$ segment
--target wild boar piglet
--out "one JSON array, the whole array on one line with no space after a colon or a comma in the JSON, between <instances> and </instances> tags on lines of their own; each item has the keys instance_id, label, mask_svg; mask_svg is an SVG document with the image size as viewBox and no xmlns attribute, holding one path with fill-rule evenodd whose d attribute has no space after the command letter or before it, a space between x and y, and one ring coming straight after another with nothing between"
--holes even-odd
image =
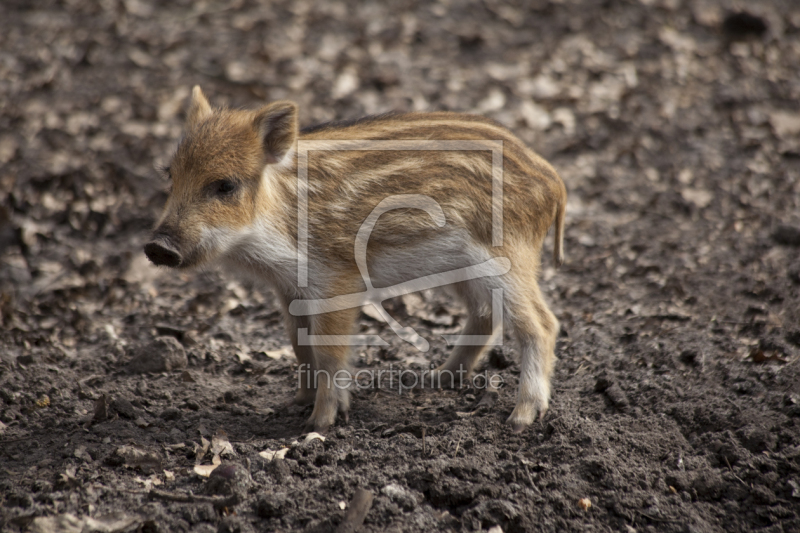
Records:
<instances>
[{"instance_id":1,"label":"wild boar piglet","mask_svg":"<svg viewBox=\"0 0 800 533\"><path fill-rule=\"evenodd\" d=\"M401 337L424 350L429 344L409 328L403 328L379 306L388 297L439 286L446 287L462 301L469 315L447 361L432 372L430 383L457 387L475 368L481 356L500 335L504 324L512 329L519 344L520 372L517 403L508 421L519 432L547 411L558 323L542 297L538 283L541 246L550 227L554 226L554 262L561 265L566 189L556 170L505 128L481 116L446 112L385 114L347 122L333 122L299 131L296 104L280 100L253 111L211 107L199 87L193 88L184 134L168 168L172 188L145 253L154 264L183 270L211 264L271 287L284 308L287 330L301 370L314 379L300 379L295 402L314 405L307 427L321 432L332 426L338 413L346 419L350 401L346 379L333 379L346 373L360 307L371 302Z\"/></svg>"}]
</instances>

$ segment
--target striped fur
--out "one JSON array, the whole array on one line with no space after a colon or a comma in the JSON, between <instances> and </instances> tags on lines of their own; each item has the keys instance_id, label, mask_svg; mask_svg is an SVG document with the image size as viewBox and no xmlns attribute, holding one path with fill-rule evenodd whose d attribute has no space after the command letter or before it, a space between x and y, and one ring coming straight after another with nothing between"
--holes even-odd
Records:
<instances>
[{"instance_id":1,"label":"striped fur","mask_svg":"<svg viewBox=\"0 0 800 533\"><path fill-rule=\"evenodd\" d=\"M471 312L464 334L492 335L491 288L504 288L504 316L515 331L521 347L521 380L517 405L508 421L519 431L547 410L558 322L541 297L537 283L541 247L550 226L555 226L554 262L559 266L564 258L562 245L566 188L554 169L505 128L483 117L453 113L392 113L346 122L334 122L298 131L296 106L289 102L276 102L256 111L212 109L198 87L194 89L185 134L169 168L174 185L155 232L180 253L182 269L215 262L274 287L286 309L295 298L326 298L366 289L355 262L354 245L359 228L379 202L391 195L422 194L434 199L445 213L446 225L439 228L425 213L412 209L392 210L381 216L368 241L367 261L374 286L382 287L478 263L494 257L508 257L513 268L503 276L461 282L451 287ZM344 140L500 140L503 144L503 246L492 247L492 157L490 151L393 151L317 150L308 153L308 287L297 284L298 218L297 139L333 143ZM296 328L308 326L313 335L351 335L358 312L349 310L302 318L286 313L287 325L299 362L332 373L346 368L350 350L343 346L299 346ZM320 383L315 391L303 383L296 398L299 403L316 402L308 426L321 431L333 424L337 411L346 414L349 404L347 392ZM457 345L440 370L473 370L486 347Z\"/></svg>"}]
</instances>

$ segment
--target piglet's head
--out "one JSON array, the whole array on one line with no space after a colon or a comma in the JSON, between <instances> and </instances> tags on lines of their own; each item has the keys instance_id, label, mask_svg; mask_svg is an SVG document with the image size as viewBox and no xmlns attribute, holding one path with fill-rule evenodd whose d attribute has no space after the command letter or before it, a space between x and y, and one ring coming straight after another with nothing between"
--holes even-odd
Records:
<instances>
[{"instance_id":1,"label":"piglet's head","mask_svg":"<svg viewBox=\"0 0 800 533\"><path fill-rule=\"evenodd\" d=\"M269 204L267 180L270 175L269 168L284 168L291 164L297 137L297 108L294 103L285 101L271 103L256 111L221 109L213 109L199 87L194 86L183 137L167 170L172 183L164 210L155 227L151 241L146 244L144 250L150 261L159 266L186 268L197 266L220 257L234 249L243 231L252 225L259 213Z\"/></svg>"}]
</instances>

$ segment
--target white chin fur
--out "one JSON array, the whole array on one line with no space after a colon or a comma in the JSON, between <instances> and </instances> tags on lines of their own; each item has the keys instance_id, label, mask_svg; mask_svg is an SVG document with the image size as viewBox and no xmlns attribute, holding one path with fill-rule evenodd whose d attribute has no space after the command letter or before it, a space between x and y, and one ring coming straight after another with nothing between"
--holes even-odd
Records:
<instances>
[{"instance_id":1,"label":"white chin fur","mask_svg":"<svg viewBox=\"0 0 800 533\"><path fill-rule=\"evenodd\" d=\"M254 281L266 282L270 285L284 285L296 283L297 273L297 252L290 240L267 221L260 220L249 226L235 230L223 227L211 228L204 228L201 235L201 246L206 252L212 263L221 264L226 270Z\"/></svg>"}]
</instances>

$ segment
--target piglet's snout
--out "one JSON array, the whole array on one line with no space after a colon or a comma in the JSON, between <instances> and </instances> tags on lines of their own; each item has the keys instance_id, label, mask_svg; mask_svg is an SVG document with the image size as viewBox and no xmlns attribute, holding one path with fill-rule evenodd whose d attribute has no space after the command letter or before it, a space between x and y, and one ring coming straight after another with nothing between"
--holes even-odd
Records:
<instances>
[{"instance_id":1,"label":"piglet's snout","mask_svg":"<svg viewBox=\"0 0 800 533\"><path fill-rule=\"evenodd\" d=\"M182 261L182 257L180 253L172 243L167 235L157 233L151 242L147 243L144 248L144 251L149 260L157 266L178 267Z\"/></svg>"}]
</instances>

